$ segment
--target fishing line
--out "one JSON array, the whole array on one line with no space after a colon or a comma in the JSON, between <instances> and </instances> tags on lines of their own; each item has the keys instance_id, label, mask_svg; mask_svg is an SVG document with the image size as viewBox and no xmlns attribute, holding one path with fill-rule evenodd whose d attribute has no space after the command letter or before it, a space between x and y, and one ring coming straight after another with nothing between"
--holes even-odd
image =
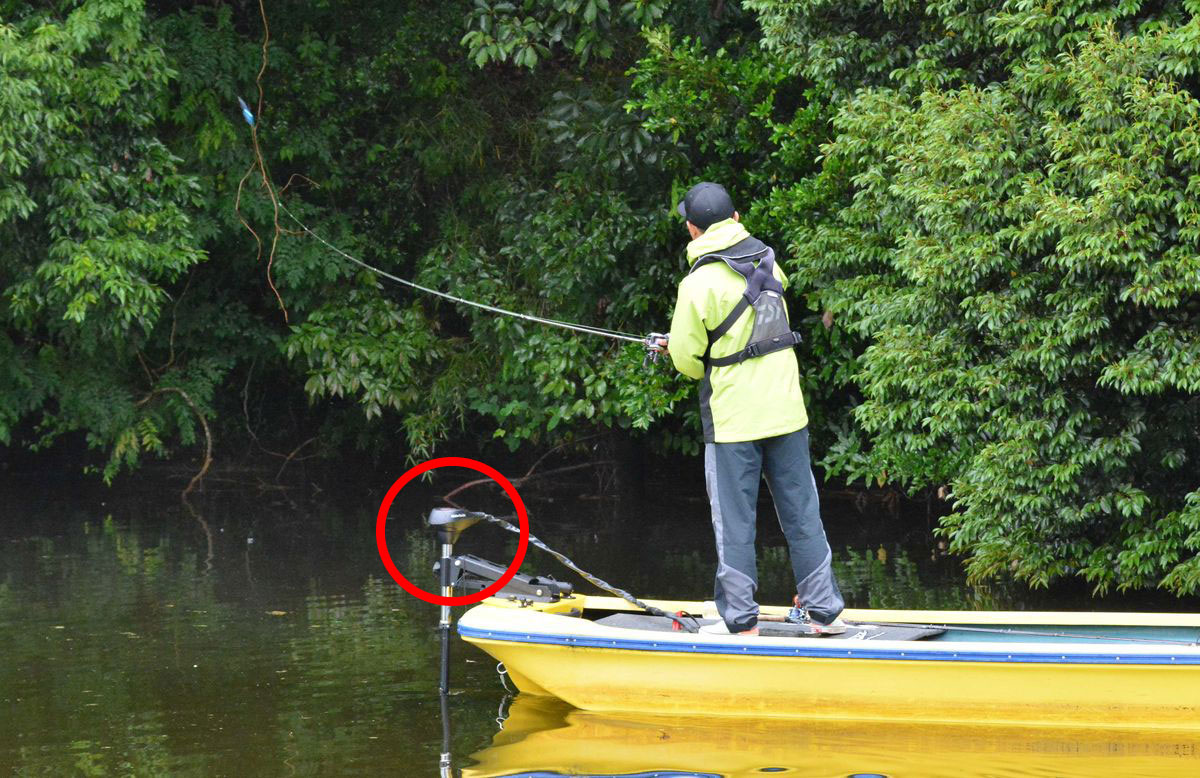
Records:
<instances>
[{"instance_id":1,"label":"fishing line","mask_svg":"<svg viewBox=\"0 0 1200 778\"><path fill-rule=\"evenodd\" d=\"M264 96L262 80L268 65L270 36L269 25L263 0L259 0L260 13L262 18L264 34L262 44L261 64L256 79L258 97L256 112L252 113L241 97L237 97L244 120L250 125L254 159L239 183L234 205L235 213L243 225L255 238L257 247L257 261L261 261L263 248L262 240L240 211L241 196L245 181L258 169L261 185L265 189L273 207L273 230L267 264L267 281L284 315L285 324L288 320L288 312L280 294L272 279L272 268L280 236L283 231L279 223L279 213L281 206L279 195L274 189L257 137L258 127L255 118L262 115Z\"/></svg>"},{"instance_id":2,"label":"fishing line","mask_svg":"<svg viewBox=\"0 0 1200 778\"><path fill-rule=\"evenodd\" d=\"M421 292L492 313L563 329L642 345L647 348L647 357L656 361L661 349L659 343L663 336L655 332L645 337L606 328L563 321L514 311L460 297L433 289L387 272L347 253L305 225L282 203L282 195L290 185L291 181L282 190L276 191L258 141L258 123L256 119L261 116L264 99L262 80L268 66L270 37L269 23L263 0L258 0L263 26L261 62L256 81L258 96L256 111L252 111L241 97L237 98L243 118L250 127L254 159L238 185L234 206L235 213L243 225L254 237L257 247L257 259L261 260L263 252L263 240L241 213L240 205L243 188L250 176L257 170L261 185L265 190L273 208L273 228L267 262L267 281L278 302L286 323L290 316L272 277L272 269L280 237L285 231L280 224L279 216L281 211L296 223L300 229L343 258L379 276Z\"/></svg>"}]
</instances>

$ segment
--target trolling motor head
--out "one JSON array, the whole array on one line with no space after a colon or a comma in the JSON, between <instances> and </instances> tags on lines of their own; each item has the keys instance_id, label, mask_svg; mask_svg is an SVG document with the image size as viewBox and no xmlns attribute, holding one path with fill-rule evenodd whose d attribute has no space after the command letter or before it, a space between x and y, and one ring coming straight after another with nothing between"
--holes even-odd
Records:
<instances>
[{"instance_id":1,"label":"trolling motor head","mask_svg":"<svg viewBox=\"0 0 1200 778\"><path fill-rule=\"evenodd\" d=\"M427 526L435 529L440 543L453 545L464 531L475 524L487 518L487 514L462 510L454 508L441 507L432 509L427 519Z\"/></svg>"}]
</instances>

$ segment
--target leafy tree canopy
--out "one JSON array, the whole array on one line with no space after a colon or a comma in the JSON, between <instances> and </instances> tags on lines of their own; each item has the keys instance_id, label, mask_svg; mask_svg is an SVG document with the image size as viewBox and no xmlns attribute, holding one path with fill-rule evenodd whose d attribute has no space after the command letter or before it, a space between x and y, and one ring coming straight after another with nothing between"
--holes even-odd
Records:
<instances>
[{"instance_id":1,"label":"leafy tree canopy","mask_svg":"<svg viewBox=\"0 0 1200 778\"><path fill-rule=\"evenodd\" d=\"M751 230L777 246L801 296L792 302L815 441L830 476L942 493L951 503L941 528L976 576L1011 575L1037 585L1076 576L1101 589L1161 586L1182 593L1200 591L1198 196L1197 2L764 0L698 3L663 0L455 0L441 4L294 2L263 4L69 0L40 6L0 1L0 352L0 442L41 447L65 435L103 451L107 479L151 453L165 455L215 440L218 453L244 448L286 456L315 438L328 454L348 445L424 457L452 436L545 447L594 429L622 430L673 450L694 451L698 435L691 385L662 368L642 368L640 347L550 329L421 296L348 263L319 239L390 273L490 305L638 334L666 327L686 239L671 206L692 182L719 179L731 189ZM239 116L239 95L256 112L254 131Z\"/></svg>"},{"instance_id":2,"label":"leafy tree canopy","mask_svg":"<svg viewBox=\"0 0 1200 778\"><path fill-rule=\"evenodd\" d=\"M1197 102L1192 96L1197 23L1181 7L1149 12L1136 3L1042 6L1011 2L988 17L972 59L918 64L918 70L941 69L950 88L914 88L910 66L891 60L889 77L841 99L824 159L848 172L851 182L834 217L797 229L792 246L815 298L863 341L853 380L863 399L853 412L859 429L836 447L828 464L850 475L950 491L954 508L941 527L978 577L1009 573L1035 584L1078 575L1102 590L1160 585L1183 593L1197 589L1200 556L1195 345L1200 281L1195 225ZM830 32L760 3L777 32L773 46L791 39L830 43Z\"/></svg>"}]
</instances>

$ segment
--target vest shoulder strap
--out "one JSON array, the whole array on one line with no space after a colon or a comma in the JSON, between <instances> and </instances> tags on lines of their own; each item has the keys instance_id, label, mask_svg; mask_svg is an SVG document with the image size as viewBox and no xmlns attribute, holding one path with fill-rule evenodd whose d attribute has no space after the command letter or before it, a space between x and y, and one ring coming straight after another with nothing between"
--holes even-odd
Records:
<instances>
[{"instance_id":1,"label":"vest shoulder strap","mask_svg":"<svg viewBox=\"0 0 1200 778\"><path fill-rule=\"evenodd\" d=\"M704 265L722 262L744 278L747 286L738 302L725 318L714 328L708 332L708 344L702 359L705 364L716 366L738 362L756 355L746 355L737 360L726 362L731 357L741 355L741 352L714 360L710 358L711 350L716 341L726 334L763 292L768 290L783 293L782 283L774 276L774 250L767 246L750 253L734 255L715 253L702 256L694 262L689 274Z\"/></svg>"}]
</instances>

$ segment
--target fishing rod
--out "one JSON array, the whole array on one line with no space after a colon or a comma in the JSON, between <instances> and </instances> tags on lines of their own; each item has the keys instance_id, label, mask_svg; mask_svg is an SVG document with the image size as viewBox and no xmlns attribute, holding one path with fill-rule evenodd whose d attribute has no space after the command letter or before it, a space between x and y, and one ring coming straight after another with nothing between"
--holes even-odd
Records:
<instances>
[{"instance_id":1,"label":"fishing rod","mask_svg":"<svg viewBox=\"0 0 1200 778\"><path fill-rule=\"evenodd\" d=\"M563 321L515 311L471 300L428 287L390 273L372 265L348 253L330 242L304 224L281 203L280 208L303 231L343 258L375 274L418 291L457 303L522 320L627 342L632 342L645 345L648 338L605 328ZM656 333L651 336L664 337Z\"/></svg>"},{"instance_id":2,"label":"fishing rod","mask_svg":"<svg viewBox=\"0 0 1200 778\"><path fill-rule=\"evenodd\" d=\"M253 112L241 96L237 98L242 115L255 137L255 156L262 172L263 182L267 188L277 212L282 211L305 233L342 258L379 276L426 294L495 314L511 317L520 320L625 342L637 343L645 349L644 365L650 361L657 363L659 358L666 350L668 334L654 332L641 336L607 328L564 321L511 310L461 297L426 286L388 272L346 252L309 227L290 211L279 196L273 191L266 174L265 163L257 146L257 124ZM280 229L276 220L276 238Z\"/></svg>"},{"instance_id":3,"label":"fishing rod","mask_svg":"<svg viewBox=\"0 0 1200 778\"><path fill-rule=\"evenodd\" d=\"M388 272L346 252L300 221L281 201L279 207L302 231L315 239L337 255L377 275L415 290L459 304L468 306L496 314L585 334L604 337L619 341L637 343L647 349L647 358L656 362L668 337L662 333L651 333L645 336L638 336L612 329L564 321L511 310L461 297L426 286Z\"/></svg>"}]
</instances>

